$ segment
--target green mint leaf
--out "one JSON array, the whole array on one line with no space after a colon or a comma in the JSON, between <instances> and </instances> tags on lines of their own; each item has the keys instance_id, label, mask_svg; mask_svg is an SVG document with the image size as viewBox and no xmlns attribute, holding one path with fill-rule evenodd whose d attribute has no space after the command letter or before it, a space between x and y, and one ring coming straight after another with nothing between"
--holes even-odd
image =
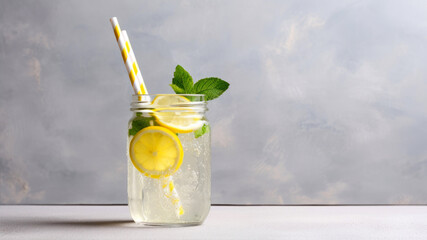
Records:
<instances>
[{"instance_id":1,"label":"green mint leaf","mask_svg":"<svg viewBox=\"0 0 427 240\"><path fill-rule=\"evenodd\" d=\"M182 89L186 92L183 93L191 93L193 86L193 80L191 76L182 66L178 65L177 65L175 70L173 79L172 80L172 84L173 84Z\"/></svg>"},{"instance_id":2,"label":"green mint leaf","mask_svg":"<svg viewBox=\"0 0 427 240\"><path fill-rule=\"evenodd\" d=\"M194 131L195 138L199 138L200 137L206 133L208 133L210 130L210 126L205 124L202 127Z\"/></svg>"},{"instance_id":3,"label":"green mint leaf","mask_svg":"<svg viewBox=\"0 0 427 240\"><path fill-rule=\"evenodd\" d=\"M138 131L132 128L133 129L129 129L128 134L130 136L134 136Z\"/></svg>"},{"instance_id":4,"label":"green mint leaf","mask_svg":"<svg viewBox=\"0 0 427 240\"><path fill-rule=\"evenodd\" d=\"M133 136L142 129L146 127L150 126L155 122L154 118L150 117L137 117L133 119L132 124L132 128L130 129L129 130L128 134Z\"/></svg>"},{"instance_id":5,"label":"green mint leaf","mask_svg":"<svg viewBox=\"0 0 427 240\"><path fill-rule=\"evenodd\" d=\"M186 91L175 84L170 84L170 85L176 94L184 94L185 92Z\"/></svg>"},{"instance_id":6,"label":"green mint leaf","mask_svg":"<svg viewBox=\"0 0 427 240\"><path fill-rule=\"evenodd\" d=\"M197 94L205 94L206 101L214 99L220 96L223 92L227 90L230 84L223 80L218 78L211 77L209 78L205 78L200 80L193 86L192 93Z\"/></svg>"}]
</instances>

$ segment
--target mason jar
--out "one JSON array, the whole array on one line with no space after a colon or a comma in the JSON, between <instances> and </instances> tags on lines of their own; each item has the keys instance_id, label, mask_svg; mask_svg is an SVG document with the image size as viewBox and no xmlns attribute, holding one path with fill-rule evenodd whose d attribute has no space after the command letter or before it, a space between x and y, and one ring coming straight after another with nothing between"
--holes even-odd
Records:
<instances>
[{"instance_id":1,"label":"mason jar","mask_svg":"<svg viewBox=\"0 0 427 240\"><path fill-rule=\"evenodd\" d=\"M128 141L127 145L128 169L128 203L133 220L137 223L142 223L150 225L197 225L202 223L207 216L210 209L211 183L211 168L210 127L206 117L207 105L204 95L196 94L159 94L155 95L133 95L131 106L132 116L128 125Z\"/></svg>"}]
</instances>

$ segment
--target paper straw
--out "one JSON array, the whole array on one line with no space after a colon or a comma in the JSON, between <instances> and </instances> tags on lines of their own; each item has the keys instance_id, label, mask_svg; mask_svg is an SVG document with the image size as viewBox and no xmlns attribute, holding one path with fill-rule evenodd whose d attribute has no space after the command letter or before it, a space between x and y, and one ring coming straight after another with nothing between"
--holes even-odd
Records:
<instances>
[{"instance_id":1,"label":"paper straw","mask_svg":"<svg viewBox=\"0 0 427 240\"><path fill-rule=\"evenodd\" d=\"M125 41L123 36L121 33L120 27L118 21L116 17L112 17L110 21L112 25L116 39L126 67L127 72L128 72L132 87L133 87L135 94L142 94L139 81L137 78L137 75L133 67L134 64L129 56L130 55L128 50L127 50Z\"/></svg>"},{"instance_id":2,"label":"paper straw","mask_svg":"<svg viewBox=\"0 0 427 240\"><path fill-rule=\"evenodd\" d=\"M124 38L127 51L128 51L132 64L133 69L137 76L137 78L139 82L141 91L142 91L142 94L148 94L142 75L142 74L138 65L137 62L135 55L132 48L126 31L124 30L122 30L122 34Z\"/></svg>"},{"instance_id":3,"label":"paper straw","mask_svg":"<svg viewBox=\"0 0 427 240\"><path fill-rule=\"evenodd\" d=\"M142 74L137 63L136 58L131 46L129 39L125 30L121 31L117 18L113 16L110 20L123 58L133 88L136 94L148 94L145 84L142 77ZM175 214L179 217L184 214L184 210L178 194L176 190L174 185L172 176L168 176L161 179L161 183L164 195L170 199L175 208Z\"/></svg>"},{"instance_id":4,"label":"paper straw","mask_svg":"<svg viewBox=\"0 0 427 240\"><path fill-rule=\"evenodd\" d=\"M161 179L162 188L165 196L171 200L175 208L175 212L178 217L184 214L184 210L178 194L175 188L173 181L172 176L168 176Z\"/></svg>"}]
</instances>

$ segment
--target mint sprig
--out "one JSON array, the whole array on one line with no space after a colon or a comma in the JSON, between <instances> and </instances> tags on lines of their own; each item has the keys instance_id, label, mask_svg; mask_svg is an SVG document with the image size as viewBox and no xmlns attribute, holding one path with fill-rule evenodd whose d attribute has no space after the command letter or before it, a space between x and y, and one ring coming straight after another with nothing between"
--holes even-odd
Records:
<instances>
[{"instance_id":1,"label":"mint sprig","mask_svg":"<svg viewBox=\"0 0 427 240\"><path fill-rule=\"evenodd\" d=\"M180 94L204 94L207 101L212 100L218 97L224 93L229 87L229 83L219 78L213 77L206 78L198 80L194 85L193 83L193 79L189 73L181 66L177 65L174 73L174 77L173 77L171 86L175 93Z\"/></svg>"},{"instance_id":2,"label":"mint sprig","mask_svg":"<svg viewBox=\"0 0 427 240\"><path fill-rule=\"evenodd\" d=\"M180 94L184 94L185 92L185 90L177 85L175 84L170 84L170 85L175 92L175 93Z\"/></svg>"},{"instance_id":3,"label":"mint sprig","mask_svg":"<svg viewBox=\"0 0 427 240\"><path fill-rule=\"evenodd\" d=\"M177 65L175 70L173 79L172 80L172 84L171 86L174 90L176 93L176 90L182 94L191 92L193 87L193 80L191 76L184 68L179 65Z\"/></svg>"},{"instance_id":4,"label":"mint sprig","mask_svg":"<svg viewBox=\"0 0 427 240\"><path fill-rule=\"evenodd\" d=\"M193 86L192 93L199 94L204 94L206 99L207 100L211 100L216 98L220 96L223 92L227 90L230 84L223 80L218 78L211 77L209 78L205 78L200 80Z\"/></svg>"},{"instance_id":5,"label":"mint sprig","mask_svg":"<svg viewBox=\"0 0 427 240\"><path fill-rule=\"evenodd\" d=\"M193 79L189 73L181 66L177 65L173 77L171 86L175 93L180 94L205 94L205 100L209 101L219 97L228 89L229 83L219 78L214 77L204 78L199 80L193 85ZM196 138L201 136L210 130L209 125L204 124L202 127L194 132Z\"/></svg>"},{"instance_id":6,"label":"mint sprig","mask_svg":"<svg viewBox=\"0 0 427 240\"><path fill-rule=\"evenodd\" d=\"M140 115L136 114L138 115L133 119L131 125L132 123L131 129L129 129L128 134L129 136L133 136L142 129L146 127L150 126L155 123L154 117L144 117Z\"/></svg>"},{"instance_id":7,"label":"mint sprig","mask_svg":"<svg viewBox=\"0 0 427 240\"><path fill-rule=\"evenodd\" d=\"M200 137L206 133L208 133L210 130L210 126L206 124L205 123L202 127L194 131L195 138L199 138Z\"/></svg>"}]
</instances>

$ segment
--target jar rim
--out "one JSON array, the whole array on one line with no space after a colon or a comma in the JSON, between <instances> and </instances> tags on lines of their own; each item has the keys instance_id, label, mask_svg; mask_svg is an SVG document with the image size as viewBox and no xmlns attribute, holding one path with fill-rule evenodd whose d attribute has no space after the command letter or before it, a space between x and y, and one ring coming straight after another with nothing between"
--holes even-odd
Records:
<instances>
[{"instance_id":1,"label":"jar rim","mask_svg":"<svg viewBox=\"0 0 427 240\"><path fill-rule=\"evenodd\" d=\"M187 110L191 109L203 112L207 110L207 102L205 99L205 94L133 94L132 97L131 107L130 111L150 110L158 108L172 107ZM191 101L185 102L180 102L176 104L164 105L159 105L152 102L157 96L180 96L185 97Z\"/></svg>"}]
</instances>

